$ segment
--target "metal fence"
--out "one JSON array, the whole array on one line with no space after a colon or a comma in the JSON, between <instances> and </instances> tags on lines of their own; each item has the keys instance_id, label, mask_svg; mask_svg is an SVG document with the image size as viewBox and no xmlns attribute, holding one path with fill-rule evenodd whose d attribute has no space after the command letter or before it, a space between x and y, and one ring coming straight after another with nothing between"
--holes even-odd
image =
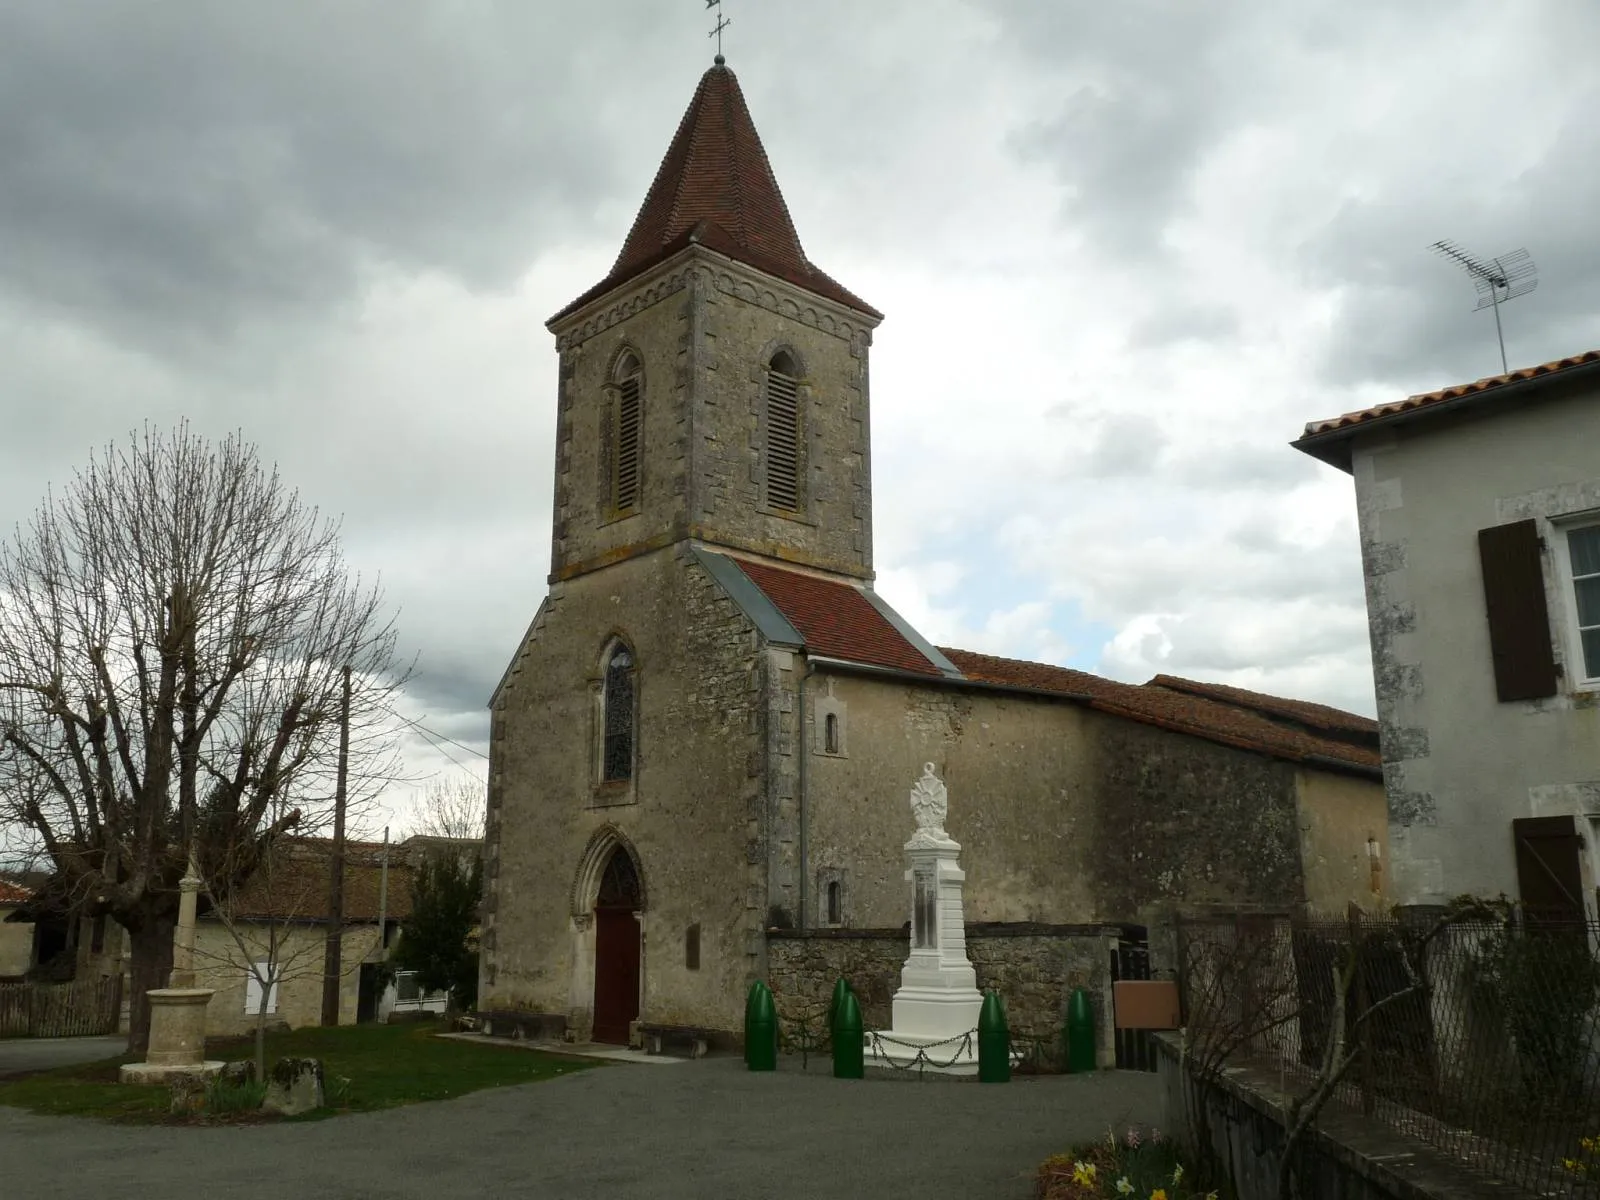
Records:
<instances>
[{"instance_id":1,"label":"metal fence","mask_svg":"<svg viewBox=\"0 0 1600 1200\"><path fill-rule=\"evenodd\" d=\"M0 984L0 1037L64 1037L114 1034L118 1028L122 995L121 975L102 978L61 983L23 982Z\"/></svg>"},{"instance_id":2,"label":"metal fence","mask_svg":"<svg viewBox=\"0 0 1600 1200\"><path fill-rule=\"evenodd\" d=\"M1388 918L1353 912L1342 917L1187 919L1179 923L1180 987L1195 1071L1245 1059L1270 1061L1290 1095L1308 1097L1325 1088L1330 1106L1363 1112L1489 1176L1545 1195L1600 1197L1600 925L1478 908Z\"/></svg>"}]
</instances>

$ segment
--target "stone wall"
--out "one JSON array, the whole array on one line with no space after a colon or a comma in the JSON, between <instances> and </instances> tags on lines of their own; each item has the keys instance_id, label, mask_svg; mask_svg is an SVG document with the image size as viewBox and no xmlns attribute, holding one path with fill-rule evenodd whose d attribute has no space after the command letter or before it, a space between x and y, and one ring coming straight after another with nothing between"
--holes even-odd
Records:
<instances>
[{"instance_id":1,"label":"stone wall","mask_svg":"<svg viewBox=\"0 0 1600 1200\"><path fill-rule=\"evenodd\" d=\"M679 548L665 548L556 585L495 700L491 749L481 1003L486 1009L566 1015L575 1037L584 1033L594 992L592 909L604 858L619 844L635 858L643 890L641 1020L733 1030L740 1028L743 992L759 969L767 907L765 853L775 835L765 803L766 654L758 650L752 627L709 575ZM600 657L611 637L623 637L635 654L637 720L635 773L626 787L598 781ZM690 966L685 941L698 926L700 958Z\"/></svg>"},{"instance_id":2,"label":"stone wall","mask_svg":"<svg viewBox=\"0 0 1600 1200\"><path fill-rule=\"evenodd\" d=\"M1179 1057L1179 1037L1174 1034L1155 1035L1164 1112L1162 1127L1192 1148L1208 1132L1213 1151L1232 1173L1232 1193L1240 1200L1278 1200L1277 1175L1285 1137L1282 1115L1290 1099L1281 1089L1281 1074L1270 1064L1235 1064L1215 1084L1186 1083ZM1311 1200L1485 1200L1510 1194L1530 1195L1475 1174L1453 1159L1370 1118L1331 1107L1318 1117L1317 1127L1306 1136L1304 1180Z\"/></svg>"},{"instance_id":3,"label":"stone wall","mask_svg":"<svg viewBox=\"0 0 1600 1200\"><path fill-rule=\"evenodd\" d=\"M1096 1018L1098 1060L1101 1066L1115 1065L1112 1026L1110 958L1120 930L1102 925L1056 926L1025 923L994 923L967 926L967 950L980 990L996 989L1004 1000L1013 1036L1052 1041L1059 1037L1071 992L1081 986L1088 991ZM892 1003L909 950L909 930L903 929L767 931L769 980L782 1010L787 1000L824 1004L840 976L847 979L861 1004L867 1028L889 1029Z\"/></svg>"},{"instance_id":4,"label":"stone wall","mask_svg":"<svg viewBox=\"0 0 1600 1200\"><path fill-rule=\"evenodd\" d=\"M808 926L825 925L826 882L842 882L844 927L875 928L903 921L907 902L903 844L912 826L907 791L929 761L950 789L947 829L960 846L968 923L998 922L1151 924L1172 908L1214 904L1284 907L1304 901L1306 884L1302 862L1301 775L1319 774L1263 755L1085 708L1068 700L902 681L820 668L808 683L805 739L810 752L807 791ZM816 713L823 702L845 733L838 753L824 752ZM1362 792L1375 812L1383 794L1379 781L1357 780L1347 791ZM1348 806L1346 791L1307 792L1308 803Z\"/></svg>"}]
</instances>

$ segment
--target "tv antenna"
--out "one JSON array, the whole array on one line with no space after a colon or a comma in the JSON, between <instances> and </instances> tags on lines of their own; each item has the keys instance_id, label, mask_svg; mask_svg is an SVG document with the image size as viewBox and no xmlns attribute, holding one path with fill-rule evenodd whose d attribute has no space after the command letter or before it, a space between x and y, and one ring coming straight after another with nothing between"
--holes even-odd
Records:
<instances>
[{"instance_id":1,"label":"tv antenna","mask_svg":"<svg viewBox=\"0 0 1600 1200\"><path fill-rule=\"evenodd\" d=\"M714 60L717 65L721 65L725 62L722 50L722 33L724 29L731 25L731 19L725 18L721 11L721 0L705 0L707 10L716 10L717 23L708 36L717 38L717 52Z\"/></svg>"},{"instance_id":2,"label":"tv antenna","mask_svg":"<svg viewBox=\"0 0 1600 1200\"><path fill-rule=\"evenodd\" d=\"M1493 308L1502 364L1503 373L1509 374L1499 309L1500 305L1531 292L1537 287L1537 268L1526 249L1519 249L1490 260L1482 260L1468 253L1451 241L1441 239L1430 247L1463 268L1472 279L1479 296L1474 311Z\"/></svg>"}]
</instances>

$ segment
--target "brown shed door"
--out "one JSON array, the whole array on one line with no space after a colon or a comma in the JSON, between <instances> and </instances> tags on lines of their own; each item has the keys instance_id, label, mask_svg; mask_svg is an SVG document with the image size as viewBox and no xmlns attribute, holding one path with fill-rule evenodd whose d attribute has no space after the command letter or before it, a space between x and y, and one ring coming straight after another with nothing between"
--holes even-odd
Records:
<instances>
[{"instance_id":1,"label":"brown shed door","mask_svg":"<svg viewBox=\"0 0 1600 1200\"><path fill-rule=\"evenodd\" d=\"M1584 913L1580 860L1582 842L1574 816L1514 819L1513 824L1520 899L1531 915L1581 920Z\"/></svg>"}]
</instances>

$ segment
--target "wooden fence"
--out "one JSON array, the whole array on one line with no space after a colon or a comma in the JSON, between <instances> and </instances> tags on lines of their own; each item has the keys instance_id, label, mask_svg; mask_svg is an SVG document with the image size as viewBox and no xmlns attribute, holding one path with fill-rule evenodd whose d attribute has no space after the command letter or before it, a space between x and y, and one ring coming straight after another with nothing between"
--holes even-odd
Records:
<instances>
[{"instance_id":1,"label":"wooden fence","mask_svg":"<svg viewBox=\"0 0 1600 1200\"><path fill-rule=\"evenodd\" d=\"M100 979L53 983L25 982L0 984L0 1037L63 1037L111 1034L117 1032L122 998L122 980L119 975Z\"/></svg>"}]
</instances>

